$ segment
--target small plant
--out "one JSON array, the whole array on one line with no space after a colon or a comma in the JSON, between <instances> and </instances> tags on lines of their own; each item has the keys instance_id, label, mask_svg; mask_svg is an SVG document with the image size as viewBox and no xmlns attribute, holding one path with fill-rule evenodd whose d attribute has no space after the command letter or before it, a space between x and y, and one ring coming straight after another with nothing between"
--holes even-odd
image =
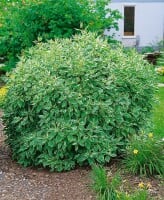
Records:
<instances>
[{"instance_id":1,"label":"small plant","mask_svg":"<svg viewBox=\"0 0 164 200\"><path fill-rule=\"evenodd\" d=\"M148 195L148 191L145 189L142 189L135 191L133 195L131 195L131 200L150 200L151 199Z\"/></svg>"},{"instance_id":2,"label":"small plant","mask_svg":"<svg viewBox=\"0 0 164 200\"><path fill-rule=\"evenodd\" d=\"M121 179L119 175L117 174L112 178L109 181L109 178L105 169L101 167L97 166L94 166L92 170L92 174L91 175L93 183L92 184L92 188L96 193L98 195L98 199L101 200L116 200L117 198L117 191L121 183Z\"/></svg>"},{"instance_id":3,"label":"small plant","mask_svg":"<svg viewBox=\"0 0 164 200\"><path fill-rule=\"evenodd\" d=\"M142 135L136 135L132 137L126 150L126 156L123 162L125 164L125 168L130 172L134 174L146 175L147 176L152 176L157 174L164 175L164 153L163 155L164 142L161 140L154 138L153 133L149 133L148 135L140 134Z\"/></svg>"},{"instance_id":4,"label":"small plant","mask_svg":"<svg viewBox=\"0 0 164 200\"><path fill-rule=\"evenodd\" d=\"M148 199L149 195L148 196L148 191L145 189L140 189L135 191L134 190L133 194L130 194L126 192L118 192L117 194L117 198L114 200L146 200L150 200L150 198ZM109 200L111 199L107 199L105 200Z\"/></svg>"},{"instance_id":5,"label":"small plant","mask_svg":"<svg viewBox=\"0 0 164 200\"><path fill-rule=\"evenodd\" d=\"M92 169L91 177L92 179L92 185L91 185L93 190L97 195L97 199L100 200L148 200L148 196L149 198L149 200L152 198L149 197L148 190L150 187L151 186L150 183L146 184L145 184L142 182L138 184L138 188L136 189L132 192L132 191L129 193L124 191L122 186L121 175L120 177L119 173L113 174L113 178L111 175L108 175L107 171L103 168L99 166L94 166Z\"/></svg>"}]
</instances>

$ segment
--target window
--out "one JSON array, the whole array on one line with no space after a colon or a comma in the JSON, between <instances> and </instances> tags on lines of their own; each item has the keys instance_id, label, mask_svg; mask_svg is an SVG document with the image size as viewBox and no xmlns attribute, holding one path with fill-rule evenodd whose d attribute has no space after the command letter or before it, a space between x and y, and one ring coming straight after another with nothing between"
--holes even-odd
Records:
<instances>
[{"instance_id":1,"label":"window","mask_svg":"<svg viewBox=\"0 0 164 200\"><path fill-rule=\"evenodd\" d=\"M135 7L133 6L125 6L124 9L124 36L134 36L134 31L135 15Z\"/></svg>"}]
</instances>

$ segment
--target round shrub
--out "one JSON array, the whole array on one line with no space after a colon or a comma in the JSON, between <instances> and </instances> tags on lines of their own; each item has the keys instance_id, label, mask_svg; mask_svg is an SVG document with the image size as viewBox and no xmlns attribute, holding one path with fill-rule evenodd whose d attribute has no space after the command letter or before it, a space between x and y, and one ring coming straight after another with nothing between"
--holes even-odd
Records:
<instances>
[{"instance_id":1,"label":"round shrub","mask_svg":"<svg viewBox=\"0 0 164 200\"><path fill-rule=\"evenodd\" d=\"M31 48L26 56L21 58L8 84L8 91L4 107L4 120L6 127L7 140L13 152L13 158L25 166L31 165L49 167L50 169L59 171L72 169L77 165L81 165L97 163L105 164L122 149L129 136L137 132L146 126L152 106L154 89L154 73L153 68L134 51L130 51L125 53L121 46L115 49L109 47L108 42L92 33L82 32L82 35L76 35L71 39L58 39L44 43L38 43L36 47Z\"/></svg>"}]
</instances>

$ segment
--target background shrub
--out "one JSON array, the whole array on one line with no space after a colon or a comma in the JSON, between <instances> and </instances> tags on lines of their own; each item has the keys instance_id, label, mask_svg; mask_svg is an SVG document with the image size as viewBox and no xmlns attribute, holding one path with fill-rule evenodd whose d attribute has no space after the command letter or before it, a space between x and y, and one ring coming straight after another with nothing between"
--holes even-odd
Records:
<instances>
[{"instance_id":1,"label":"background shrub","mask_svg":"<svg viewBox=\"0 0 164 200\"><path fill-rule=\"evenodd\" d=\"M143 60L142 56L137 54L134 50L125 54L121 47L114 49L110 48L106 40L101 39L94 34L83 32L80 36L76 35L73 39L60 39L46 43L38 43L37 46L30 49L26 57L22 57L17 67L8 84L8 91L4 108L4 120L8 137L8 142L13 152L13 157L20 163L26 166L31 165L41 165L50 167L53 170L67 170L72 168L77 164L82 165L89 164L91 165L96 162L103 164L109 162L110 158L116 156L119 150L121 151L128 137L146 126L149 118L152 107L154 88L154 69L147 62Z\"/></svg>"},{"instance_id":2,"label":"background shrub","mask_svg":"<svg viewBox=\"0 0 164 200\"><path fill-rule=\"evenodd\" d=\"M119 19L120 15L118 11L112 11L108 9L104 10L105 6L110 1L104 0L91 1L85 0L39 0L13 1L15 0L2 4L2 8L6 9L3 16L3 22L0 29L0 56L4 57L6 61L6 65L4 68L5 70L9 70L15 66L15 62L18 61L18 57L23 49L28 48L34 45L36 40L40 40L44 41L58 37L70 37L79 31L79 30L87 27L91 31L96 31L100 34L103 34L105 28L118 28L117 23L117 19ZM110 17L106 17L106 13L108 13Z\"/></svg>"}]
</instances>

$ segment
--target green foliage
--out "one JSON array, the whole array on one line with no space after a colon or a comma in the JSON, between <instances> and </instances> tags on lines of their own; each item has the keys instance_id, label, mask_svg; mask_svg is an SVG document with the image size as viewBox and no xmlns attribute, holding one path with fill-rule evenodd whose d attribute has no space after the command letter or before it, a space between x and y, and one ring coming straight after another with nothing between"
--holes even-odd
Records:
<instances>
[{"instance_id":1,"label":"green foliage","mask_svg":"<svg viewBox=\"0 0 164 200\"><path fill-rule=\"evenodd\" d=\"M0 56L5 57L6 61L6 66L5 70L9 70L14 67L16 62L18 61L18 57L24 49L28 48L34 45L37 40L47 41L49 39L70 37L76 33L78 33L80 29L86 28L90 31L96 31L100 34L103 34L105 28L109 29L114 28L118 29L117 21L120 17L119 11L112 11L108 9L104 9L109 2L110 1L104 0L91 1L85 0L33 0L27 1L20 1L13 3L9 3L3 4L3 8L8 10L4 12L3 21L0 30ZM107 12L111 16L106 17Z\"/></svg>"},{"instance_id":2,"label":"green foliage","mask_svg":"<svg viewBox=\"0 0 164 200\"><path fill-rule=\"evenodd\" d=\"M149 200L153 199L149 197L148 199L148 194L147 190L143 189L144 190L139 190L135 192L132 196L131 200L148 200L149 198Z\"/></svg>"},{"instance_id":3,"label":"green foliage","mask_svg":"<svg viewBox=\"0 0 164 200\"><path fill-rule=\"evenodd\" d=\"M58 171L72 169L76 164L81 165L97 163L104 164L121 152L124 148L129 136L134 134L147 125L152 107L154 88L154 70L143 58L134 51L128 52L128 55L124 53L122 47L112 49L105 40L93 33L84 32L80 35L76 35L73 39L58 39L44 43L39 43L23 56L9 82L9 89L4 107L4 120L8 137L8 142L11 147L14 159L25 166L32 165L42 165Z\"/></svg>"},{"instance_id":4,"label":"green foliage","mask_svg":"<svg viewBox=\"0 0 164 200\"><path fill-rule=\"evenodd\" d=\"M162 41L157 41L159 42L155 41L151 42L150 44L142 48L141 51L142 54L151 53L159 51L163 51L164 49L164 40L160 40Z\"/></svg>"},{"instance_id":5,"label":"green foliage","mask_svg":"<svg viewBox=\"0 0 164 200\"><path fill-rule=\"evenodd\" d=\"M96 192L98 200L116 200L117 198L117 190L121 183L121 179L119 175L117 173L110 181L108 178L106 170L104 168L96 166L94 166L92 170L91 176L92 178L92 189Z\"/></svg>"},{"instance_id":6,"label":"green foliage","mask_svg":"<svg viewBox=\"0 0 164 200\"><path fill-rule=\"evenodd\" d=\"M141 52L142 54L151 53L155 51L155 50L153 46L146 46L142 48Z\"/></svg>"},{"instance_id":7,"label":"green foliage","mask_svg":"<svg viewBox=\"0 0 164 200\"><path fill-rule=\"evenodd\" d=\"M116 199L114 200L151 200L151 199L148 194L148 191L144 189L140 189L142 190L138 190L134 191L134 192L133 194L129 194L125 192L119 192ZM111 200L109 199L104 199L107 200Z\"/></svg>"},{"instance_id":8,"label":"green foliage","mask_svg":"<svg viewBox=\"0 0 164 200\"><path fill-rule=\"evenodd\" d=\"M128 171L134 174L146 175L147 176L152 176L157 174L164 175L164 156L163 151L164 147L164 143L162 140L158 140L154 138L152 133L147 134L149 135L140 134L142 135L132 137L127 148L126 153L126 157L124 161L125 166Z\"/></svg>"},{"instance_id":9,"label":"green foliage","mask_svg":"<svg viewBox=\"0 0 164 200\"><path fill-rule=\"evenodd\" d=\"M91 186L94 192L96 193L97 197L98 200L147 200L148 198L148 192L145 188L141 189L138 189L134 191L132 192L134 193L130 194L127 192L123 191L121 178L119 174L118 173L114 174L113 173L113 177L108 176L108 175L105 169L101 167L97 166L93 166L91 174L92 185Z\"/></svg>"},{"instance_id":10,"label":"green foliage","mask_svg":"<svg viewBox=\"0 0 164 200\"><path fill-rule=\"evenodd\" d=\"M105 169L101 167L95 166L93 166L91 175L92 181L92 186L93 190L97 193L104 193L109 186L109 184L107 174Z\"/></svg>"}]
</instances>

